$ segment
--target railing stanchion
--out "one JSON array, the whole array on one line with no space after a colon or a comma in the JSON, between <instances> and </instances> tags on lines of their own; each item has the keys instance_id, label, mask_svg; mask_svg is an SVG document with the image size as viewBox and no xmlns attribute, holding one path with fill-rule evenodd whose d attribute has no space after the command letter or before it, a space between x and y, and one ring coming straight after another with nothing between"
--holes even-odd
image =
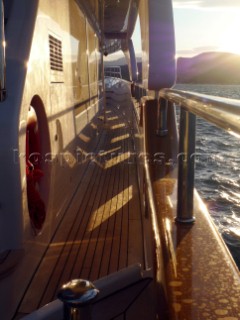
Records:
<instances>
[{"instance_id":1,"label":"railing stanchion","mask_svg":"<svg viewBox=\"0 0 240 320\"><path fill-rule=\"evenodd\" d=\"M167 135L168 132L167 123L168 103L168 100L165 99L160 97L158 105L157 120L157 127L156 134L159 136L163 136Z\"/></svg>"},{"instance_id":2,"label":"railing stanchion","mask_svg":"<svg viewBox=\"0 0 240 320\"><path fill-rule=\"evenodd\" d=\"M193 215L193 207L194 185L194 178L195 142L196 120L195 115L182 109L181 108L180 123L179 152L178 157L178 197L177 214L176 221L183 223L192 223L195 221L195 217Z\"/></svg>"},{"instance_id":3,"label":"railing stanchion","mask_svg":"<svg viewBox=\"0 0 240 320\"><path fill-rule=\"evenodd\" d=\"M106 124L106 97L105 84L104 69L104 56L103 52L101 52L101 56L102 70L102 82L103 98L103 104L104 120L104 124Z\"/></svg>"}]
</instances>

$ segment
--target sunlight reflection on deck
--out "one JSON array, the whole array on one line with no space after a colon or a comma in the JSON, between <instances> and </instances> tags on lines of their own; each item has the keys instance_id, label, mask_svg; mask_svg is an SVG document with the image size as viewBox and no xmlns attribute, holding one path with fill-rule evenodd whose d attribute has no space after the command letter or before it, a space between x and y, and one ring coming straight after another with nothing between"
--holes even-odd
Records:
<instances>
[{"instance_id":1,"label":"sunlight reflection on deck","mask_svg":"<svg viewBox=\"0 0 240 320\"><path fill-rule=\"evenodd\" d=\"M120 150L122 148L120 147L116 147L108 150L101 150L99 153L99 155L100 157L105 156L109 154L113 153Z\"/></svg>"},{"instance_id":2,"label":"sunlight reflection on deck","mask_svg":"<svg viewBox=\"0 0 240 320\"><path fill-rule=\"evenodd\" d=\"M97 228L102 224L105 222L115 214L131 200L133 196L133 186L131 185L119 193L103 204L97 209L93 212L88 228L89 233L90 232ZM107 207L108 214L103 214L102 219L96 219L96 216L99 215L99 212L105 212ZM128 191L128 197L123 197L123 194L127 193ZM111 208L110 210L108 209Z\"/></svg>"},{"instance_id":3,"label":"sunlight reflection on deck","mask_svg":"<svg viewBox=\"0 0 240 320\"><path fill-rule=\"evenodd\" d=\"M104 168L107 169L108 169L127 160L130 158L131 154L130 152L126 152L124 153L120 153L116 155L117 156L111 158L110 160L105 162Z\"/></svg>"},{"instance_id":4,"label":"sunlight reflection on deck","mask_svg":"<svg viewBox=\"0 0 240 320\"><path fill-rule=\"evenodd\" d=\"M113 130L122 128L126 127L125 123L121 123L119 124L118 124L111 126L111 130L112 128Z\"/></svg>"},{"instance_id":5,"label":"sunlight reflection on deck","mask_svg":"<svg viewBox=\"0 0 240 320\"><path fill-rule=\"evenodd\" d=\"M79 138L83 141L87 143L91 140L90 137L89 137L82 133L80 133L79 136Z\"/></svg>"},{"instance_id":6,"label":"sunlight reflection on deck","mask_svg":"<svg viewBox=\"0 0 240 320\"><path fill-rule=\"evenodd\" d=\"M112 139L111 138L111 143L115 143L125 139L127 139L131 136L128 134L124 134L126 135L119 136Z\"/></svg>"}]
</instances>

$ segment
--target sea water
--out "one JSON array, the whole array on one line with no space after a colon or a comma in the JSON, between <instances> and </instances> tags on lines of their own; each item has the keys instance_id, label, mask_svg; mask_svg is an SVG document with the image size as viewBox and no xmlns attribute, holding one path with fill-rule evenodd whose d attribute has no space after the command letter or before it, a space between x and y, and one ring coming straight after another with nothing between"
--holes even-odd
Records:
<instances>
[{"instance_id":1,"label":"sea water","mask_svg":"<svg viewBox=\"0 0 240 320\"><path fill-rule=\"evenodd\" d=\"M200 118L197 118L196 137L196 151L197 155L196 159L195 186L206 204L212 217L235 260L240 269L240 139L235 137ZM207 85L179 84L173 88L176 89L236 99L240 99L240 85Z\"/></svg>"}]
</instances>

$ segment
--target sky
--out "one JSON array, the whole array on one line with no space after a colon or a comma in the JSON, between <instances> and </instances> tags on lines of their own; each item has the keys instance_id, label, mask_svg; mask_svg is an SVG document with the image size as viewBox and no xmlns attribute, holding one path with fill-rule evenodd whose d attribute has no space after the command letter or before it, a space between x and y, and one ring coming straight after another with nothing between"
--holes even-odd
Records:
<instances>
[{"instance_id":1,"label":"sky","mask_svg":"<svg viewBox=\"0 0 240 320\"><path fill-rule=\"evenodd\" d=\"M240 55L240 0L173 0L175 29L176 51L176 56L193 56L206 51L219 51L236 53ZM135 32L133 38L136 52L140 50L139 26L136 26Z\"/></svg>"}]
</instances>

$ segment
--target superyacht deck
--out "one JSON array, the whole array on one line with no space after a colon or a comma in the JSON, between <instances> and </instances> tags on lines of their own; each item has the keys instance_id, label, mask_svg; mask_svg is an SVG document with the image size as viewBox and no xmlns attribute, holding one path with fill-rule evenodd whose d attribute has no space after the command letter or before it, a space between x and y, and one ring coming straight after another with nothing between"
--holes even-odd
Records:
<instances>
[{"instance_id":1,"label":"superyacht deck","mask_svg":"<svg viewBox=\"0 0 240 320\"><path fill-rule=\"evenodd\" d=\"M135 263L141 263L144 268L144 246L142 218L139 197L136 162L134 158L134 150L133 131L130 106L131 101L129 91L118 89L117 95L112 91L107 94L106 123L104 123L104 111L100 112L79 135L79 150L78 165L82 166L78 187L62 218L50 243L47 247L45 253L40 262L20 301L15 319L18 319L55 299L59 287L70 279L81 278L95 280Z\"/></svg>"}]
</instances>

